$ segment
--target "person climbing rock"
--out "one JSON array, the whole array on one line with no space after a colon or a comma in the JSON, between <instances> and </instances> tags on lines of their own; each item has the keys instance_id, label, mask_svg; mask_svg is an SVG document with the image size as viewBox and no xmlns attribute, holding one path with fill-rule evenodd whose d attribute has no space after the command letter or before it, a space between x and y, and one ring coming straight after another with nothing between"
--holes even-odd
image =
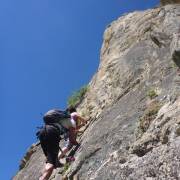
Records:
<instances>
[{"instance_id":1,"label":"person climbing rock","mask_svg":"<svg viewBox=\"0 0 180 180\"><path fill-rule=\"evenodd\" d=\"M78 147L81 145L77 142L76 138L77 140L77 135L80 128L85 125L87 121L77 113L76 108L72 106L70 106L67 110L69 113L71 117L71 121L72 127L69 128L68 135L68 139L67 139L65 147L61 150L63 151L59 153L59 159L63 158L70 149L74 146ZM76 147L75 149L77 149Z\"/></svg>"},{"instance_id":2,"label":"person climbing rock","mask_svg":"<svg viewBox=\"0 0 180 180\"><path fill-rule=\"evenodd\" d=\"M52 173L55 168L63 166L63 164L61 164L58 158L58 154L60 149L59 144L59 143L61 139L61 135L66 134L68 131L68 125L72 124L71 123L70 116L66 111L56 110L50 110L44 115L43 119L45 124L43 128L40 129L37 133L37 137L39 138L42 149L47 160L46 163L44 170L43 169L42 176L38 179L41 180L48 180Z\"/></svg>"}]
</instances>

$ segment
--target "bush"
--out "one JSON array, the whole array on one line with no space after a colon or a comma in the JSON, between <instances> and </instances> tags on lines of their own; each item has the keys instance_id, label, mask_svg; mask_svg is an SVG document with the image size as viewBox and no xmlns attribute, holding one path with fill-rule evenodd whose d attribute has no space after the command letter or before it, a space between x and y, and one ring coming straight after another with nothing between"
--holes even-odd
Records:
<instances>
[{"instance_id":1,"label":"bush","mask_svg":"<svg viewBox=\"0 0 180 180\"><path fill-rule=\"evenodd\" d=\"M81 87L78 91L74 92L68 99L68 106L75 106L81 102L88 89L88 88L87 84L86 86Z\"/></svg>"},{"instance_id":2,"label":"bush","mask_svg":"<svg viewBox=\"0 0 180 180\"><path fill-rule=\"evenodd\" d=\"M139 138L143 135L142 134L146 132L149 127L151 123L156 117L159 111L162 106L159 101L155 101L153 102L149 105L145 111L143 116L139 119L139 123L138 128L136 133L136 137Z\"/></svg>"},{"instance_id":3,"label":"bush","mask_svg":"<svg viewBox=\"0 0 180 180\"><path fill-rule=\"evenodd\" d=\"M69 169L70 165L70 163L65 163L64 168L62 174L65 174L68 169Z\"/></svg>"},{"instance_id":4,"label":"bush","mask_svg":"<svg viewBox=\"0 0 180 180\"><path fill-rule=\"evenodd\" d=\"M147 96L151 99L152 99L158 96L158 95L154 89L150 89L147 94Z\"/></svg>"}]
</instances>

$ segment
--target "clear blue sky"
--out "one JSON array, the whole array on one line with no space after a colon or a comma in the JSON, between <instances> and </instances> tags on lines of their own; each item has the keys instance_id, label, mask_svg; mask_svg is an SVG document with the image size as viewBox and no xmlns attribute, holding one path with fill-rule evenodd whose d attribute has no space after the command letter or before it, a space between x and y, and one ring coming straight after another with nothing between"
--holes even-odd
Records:
<instances>
[{"instance_id":1,"label":"clear blue sky","mask_svg":"<svg viewBox=\"0 0 180 180\"><path fill-rule=\"evenodd\" d=\"M88 83L98 67L99 61L99 55L102 42L102 37L106 26L122 14L130 11L150 8L158 4L157 0L146 1L144 0L138 0L134 1L130 0L14 0L1 0L0 3L0 112L1 122L0 135L1 139L0 158L0 180L7 180L15 174L18 168L19 162L30 145L36 141L35 135L36 127L42 123L41 114L52 108L65 108L67 99L71 93L83 85Z\"/></svg>"}]
</instances>

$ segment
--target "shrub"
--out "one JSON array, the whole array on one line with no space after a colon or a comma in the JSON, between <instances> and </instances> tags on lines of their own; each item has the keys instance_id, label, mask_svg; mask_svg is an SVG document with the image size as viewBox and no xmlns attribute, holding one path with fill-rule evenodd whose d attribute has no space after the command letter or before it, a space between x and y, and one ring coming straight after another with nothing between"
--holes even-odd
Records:
<instances>
[{"instance_id":1,"label":"shrub","mask_svg":"<svg viewBox=\"0 0 180 180\"><path fill-rule=\"evenodd\" d=\"M79 90L74 92L68 99L68 106L75 106L81 102L88 89L88 88L87 84L86 86L81 87Z\"/></svg>"},{"instance_id":2,"label":"shrub","mask_svg":"<svg viewBox=\"0 0 180 180\"><path fill-rule=\"evenodd\" d=\"M65 163L64 168L62 174L65 174L68 169L69 169L70 165L70 163Z\"/></svg>"},{"instance_id":3,"label":"shrub","mask_svg":"<svg viewBox=\"0 0 180 180\"><path fill-rule=\"evenodd\" d=\"M156 117L159 111L162 106L162 104L161 104L157 101L152 102L150 105L149 105L145 111L143 116L139 119L139 123L136 135L137 138L139 138L143 135L142 134L146 132L149 127L151 123Z\"/></svg>"},{"instance_id":4,"label":"shrub","mask_svg":"<svg viewBox=\"0 0 180 180\"><path fill-rule=\"evenodd\" d=\"M152 99L158 96L157 92L153 89L150 89L147 94L147 96L151 99Z\"/></svg>"},{"instance_id":5,"label":"shrub","mask_svg":"<svg viewBox=\"0 0 180 180\"><path fill-rule=\"evenodd\" d=\"M176 63L173 61L170 65L171 68L177 68L178 67Z\"/></svg>"}]
</instances>

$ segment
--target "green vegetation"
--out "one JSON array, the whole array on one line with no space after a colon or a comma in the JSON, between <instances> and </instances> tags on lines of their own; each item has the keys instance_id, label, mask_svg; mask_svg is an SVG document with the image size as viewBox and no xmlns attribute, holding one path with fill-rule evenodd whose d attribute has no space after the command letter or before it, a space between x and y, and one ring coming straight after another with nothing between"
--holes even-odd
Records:
<instances>
[{"instance_id":1,"label":"green vegetation","mask_svg":"<svg viewBox=\"0 0 180 180\"><path fill-rule=\"evenodd\" d=\"M176 63L173 61L170 65L171 68L177 68L178 67Z\"/></svg>"},{"instance_id":2,"label":"green vegetation","mask_svg":"<svg viewBox=\"0 0 180 180\"><path fill-rule=\"evenodd\" d=\"M63 170L59 173L63 175L64 175L69 168L70 167L70 163L65 163L64 166Z\"/></svg>"},{"instance_id":3,"label":"green vegetation","mask_svg":"<svg viewBox=\"0 0 180 180\"><path fill-rule=\"evenodd\" d=\"M149 90L147 94L147 96L151 99L152 99L158 96L157 91L156 93L155 88L154 90L153 88Z\"/></svg>"},{"instance_id":4,"label":"green vegetation","mask_svg":"<svg viewBox=\"0 0 180 180\"><path fill-rule=\"evenodd\" d=\"M146 132L149 127L151 123L156 117L159 111L162 106L163 105L158 102L160 101L155 101L153 102L149 105L144 113L144 115L140 118L138 128L137 134L137 138L141 137L144 132Z\"/></svg>"},{"instance_id":5,"label":"green vegetation","mask_svg":"<svg viewBox=\"0 0 180 180\"><path fill-rule=\"evenodd\" d=\"M68 106L75 106L81 102L88 89L88 88L87 84L86 86L81 87L78 91L74 92L68 99Z\"/></svg>"}]
</instances>

